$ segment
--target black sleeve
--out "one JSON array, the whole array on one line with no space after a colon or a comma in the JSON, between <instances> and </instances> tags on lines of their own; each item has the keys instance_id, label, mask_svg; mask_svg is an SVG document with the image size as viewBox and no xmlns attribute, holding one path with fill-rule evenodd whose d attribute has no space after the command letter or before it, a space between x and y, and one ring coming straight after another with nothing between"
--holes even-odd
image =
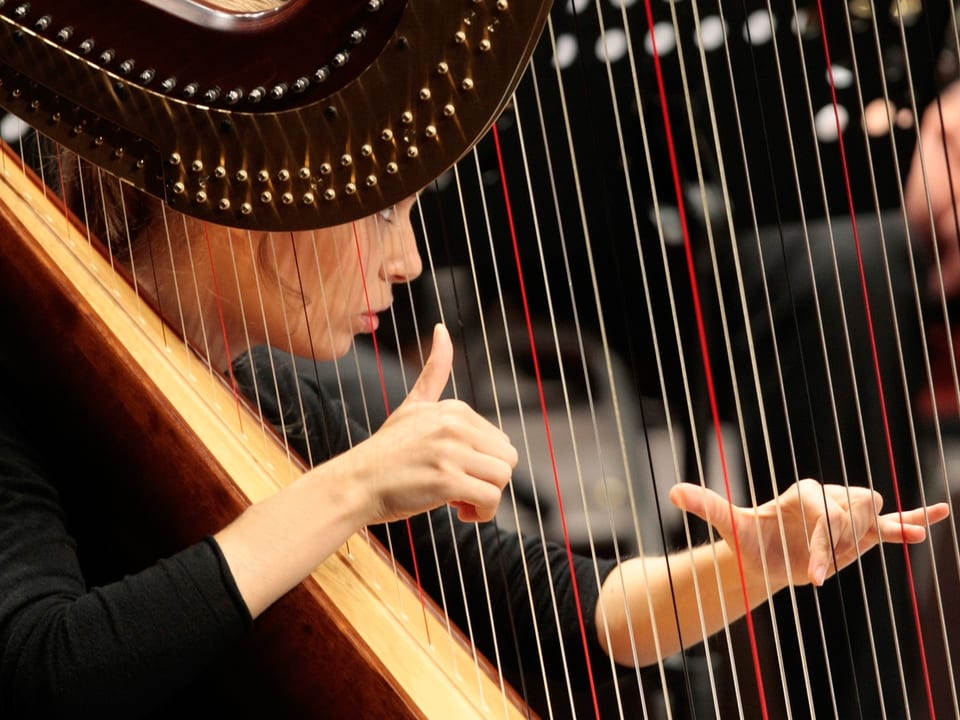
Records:
<instances>
[{"instance_id":1,"label":"black sleeve","mask_svg":"<svg viewBox=\"0 0 960 720\"><path fill-rule=\"evenodd\" d=\"M45 717L91 713L125 716L146 712L191 681L210 661L245 634L251 620L214 540L203 541L139 573L102 587L87 589L74 546L65 526L59 495L37 459L44 457L31 449L25 429L17 427L0 394L0 717Z\"/></svg>"},{"instance_id":2,"label":"black sleeve","mask_svg":"<svg viewBox=\"0 0 960 720\"><path fill-rule=\"evenodd\" d=\"M461 523L447 506L410 520L418 574L423 588L438 602L445 598L446 612L460 629L471 629L474 642L488 659L499 657L502 672L516 686L549 684L564 686L568 682L575 693L589 689L588 657L593 678L610 678L610 659L599 646L595 615L600 583L616 566L616 562L573 555L572 561L563 547L534 537L522 539L514 532L501 529L494 523ZM405 521L389 525L390 543L399 562L413 575L415 569ZM387 542L387 531L383 526L372 529L381 540Z\"/></svg>"}]
</instances>

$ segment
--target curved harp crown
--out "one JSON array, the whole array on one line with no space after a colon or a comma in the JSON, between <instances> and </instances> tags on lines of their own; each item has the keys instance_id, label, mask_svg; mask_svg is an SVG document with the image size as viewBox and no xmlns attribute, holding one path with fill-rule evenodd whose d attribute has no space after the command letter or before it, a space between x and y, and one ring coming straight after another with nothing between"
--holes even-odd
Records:
<instances>
[{"instance_id":1,"label":"curved harp crown","mask_svg":"<svg viewBox=\"0 0 960 720\"><path fill-rule=\"evenodd\" d=\"M328 0L293 0L265 12L233 12L196 2L42 0L30 3L0 2L0 104L75 152L187 214L221 224L264 230L315 228L347 222L386 208L430 182L478 140L507 100L545 22L550 3L456 0L457 9L433 0L367 0L347 3Z\"/></svg>"}]
</instances>

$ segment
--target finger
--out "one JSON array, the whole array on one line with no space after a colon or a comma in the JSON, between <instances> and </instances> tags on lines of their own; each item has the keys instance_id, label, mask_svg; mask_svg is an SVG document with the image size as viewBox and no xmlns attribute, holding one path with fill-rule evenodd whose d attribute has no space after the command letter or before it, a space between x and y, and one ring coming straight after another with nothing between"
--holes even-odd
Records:
<instances>
[{"instance_id":1,"label":"finger","mask_svg":"<svg viewBox=\"0 0 960 720\"><path fill-rule=\"evenodd\" d=\"M922 542L926 537L926 524L932 525L941 521L949 515L950 509L948 503L939 503L927 508L918 508L900 513L894 512L881 516L879 526L880 538L883 542L904 543L915 543Z\"/></svg>"},{"instance_id":2,"label":"finger","mask_svg":"<svg viewBox=\"0 0 960 720\"><path fill-rule=\"evenodd\" d=\"M470 478L462 484L458 499L449 501L449 505L457 509L459 520L466 522L485 522L491 520L495 517L502 495L501 490L489 483Z\"/></svg>"},{"instance_id":3,"label":"finger","mask_svg":"<svg viewBox=\"0 0 960 720\"><path fill-rule=\"evenodd\" d=\"M691 483L681 483L671 488L669 495L671 501L681 510L691 513L713 525L723 537L727 537L733 534L733 513L737 510L730 502L713 491Z\"/></svg>"},{"instance_id":4,"label":"finger","mask_svg":"<svg viewBox=\"0 0 960 720\"><path fill-rule=\"evenodd\" d=\"M850 533L849 518L845 510L828 497L825 505L821 504L815 510L817 517L814 529L810 536L809 549L808 576L811 582L819 586L823 584L829 572L834 556L833 548L835 543L844 542L844 535Z\"/></svg>"},{"instance_id":5,"label":"finger","mask_svg":"<svg viewBox=\"0 0 960 720\"><path fill-rule=\"evenodd\" d=\"M430 354L414 386L406 398L410 400L434 402L439 400L450 376L453 358L453 349L448 330L439 322L434 329L432 345Z\"/></svg>"}]
</instances>

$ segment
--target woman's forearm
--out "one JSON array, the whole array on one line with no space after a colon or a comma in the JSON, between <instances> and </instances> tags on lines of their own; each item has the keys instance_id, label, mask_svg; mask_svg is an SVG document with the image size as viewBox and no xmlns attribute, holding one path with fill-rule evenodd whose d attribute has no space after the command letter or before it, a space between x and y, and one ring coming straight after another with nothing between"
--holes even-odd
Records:
<instances>
[{"instance_id":1,"label":"woman's forearm","mask_svg":"<svg viewBox=\"0 0 960 720\"><path fill-rule=\"evenodd\" d=\"M722 541L712 545L702 546L665 557L636 558L625 561L609 575L603 584L597 611L597 625L601 643L617 662L630 665L638 663L642 666L652 664L710 636L747 612L737 556L727 543ZM746 594L751 608L765 601L769 595L762 578L748 578ZM772 593L781 588L773 586Z\"/></svg>"}]
</instances>

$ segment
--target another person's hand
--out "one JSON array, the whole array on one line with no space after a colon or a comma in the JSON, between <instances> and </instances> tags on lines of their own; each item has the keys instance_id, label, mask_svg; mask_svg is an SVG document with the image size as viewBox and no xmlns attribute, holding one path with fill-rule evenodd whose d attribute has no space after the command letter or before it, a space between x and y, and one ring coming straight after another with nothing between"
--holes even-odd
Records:
<instances>
[{"instance_id":1,"label":"another person's hand","mask_svg":"<svg viewBox=\"0 0 960 720\"><path fill-rule=\"evenodd\" d=\"M905 205L912 232L917 240L928 243L935 237L934 251L938 253L942 276L943 292L948 299L960 293L960 222L956 201L960 196L960 81L947 88L924 112L920 127L920 140L914 153L905 189ZM928 277L928 293L933 297L940 297L941 278L936 265L932 264Z\"/></svg>"},{"instance_id":2,"label":"another person's hand","mask_svg":"<svg viewBox=\"0 0 960 720\"><path fill-rule=\"evenodd\" d=\"M778 497L753 509L734 506L714 492L693 484L680 484L671 489L670 498L679 507L700 517L713 525L729 546L734 547L733 528L735 524L746 573L755 578L762 574L765 560L767 576L774 591L791 583L798 585L811 582L819 586L829 577L881 542L918 543L926 538L926 521L931 525L949 516L949 505L941 503L926 507L879 515L883 500L879 494L860 486L822 485L814 480L807 479L794 484Z\"/></svg>"},{"instance_id":3,"label":"another person's hand","mask_svg":"<svg viewBox=\"0 0 960 720\"><path fill-rule=\"evenodd\" d=\"M453 349L447 330L439 324L435 329L431 353L413 389L377 432L338 459L348 460L352 478L357 478L357 490L368 493L371 522L382 522L404 518L448 503L457 509L461 520L470 522L492 520L519 456L506 434L461 401L440 398L451 372Z\"/></svg>"}]
</instances>

